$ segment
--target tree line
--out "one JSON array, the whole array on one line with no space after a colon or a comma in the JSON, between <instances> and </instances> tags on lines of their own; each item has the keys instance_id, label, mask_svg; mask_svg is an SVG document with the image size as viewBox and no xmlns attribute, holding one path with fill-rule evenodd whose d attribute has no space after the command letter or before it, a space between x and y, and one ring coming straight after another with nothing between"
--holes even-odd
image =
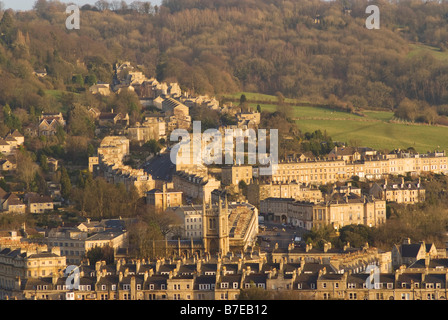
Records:
<instances>
[{"instance_id":1,"label":"tree line","mask_svg":"<svg viewBox=\"0 0 448 320\"><path fill-rule=\"evenodd\" d=\"M447 59L442 58L447 46L447 24L448 4L444 2L346 0L331 1L309 0L298 1L286 0L244 0L240 1L194 0L189 1L165 0L160 7L145 1L135 1L131 6L122 1L99 1L94 5L81 6L82 28L75 33L65 29L65 4L55 1L38 0L31 12L4 12L0 21L0 67L2 71L0 85L0 104L29 111L32 107L37 110L52 109L54 98L44 94L48 90L78 90L98 81L110 82L114 63L122 59L130 60L161 81L178 81L183 89L198 94L217 94L241 91L249 91L273 94L280 92L285 96L315 102L331 99L356 108L378 108L395 110L406 98L419 105L427 104L440 116L445 116L444 108L433 107L446 105L448 97ZM377 4L381 11L381 30L369 30L365 28L365 8L370 4ZM46 69L50 78L35 79L33 70ZM413 45L419 43L429 46L427 51Z\"/></svg>"}]
</instances>

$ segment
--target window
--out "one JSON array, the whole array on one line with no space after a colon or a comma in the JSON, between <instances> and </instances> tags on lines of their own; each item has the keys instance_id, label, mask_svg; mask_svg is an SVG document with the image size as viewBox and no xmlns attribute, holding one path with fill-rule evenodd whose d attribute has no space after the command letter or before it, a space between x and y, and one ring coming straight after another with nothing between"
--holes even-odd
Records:
<instances>
[{"instance_id":1,"label":"window","mask_svg":"<svg viewBox=\"0 0 448 320\"><path fill-rule=\"evenodd\" d=\"M210 284L199 284L199 290L210 290Z\"/></svg>"},{"instance_id":2,"label":"window","mask_svg":"<svg viewBox=\"0 0 448 320\"><path fill-rule=\"evenodd\" d=\"M221 287L222 289L226 289L230 286L227 285L230 285L226 282L222 282L224 283L221 283Z\"/></svg>"}]
</instances>

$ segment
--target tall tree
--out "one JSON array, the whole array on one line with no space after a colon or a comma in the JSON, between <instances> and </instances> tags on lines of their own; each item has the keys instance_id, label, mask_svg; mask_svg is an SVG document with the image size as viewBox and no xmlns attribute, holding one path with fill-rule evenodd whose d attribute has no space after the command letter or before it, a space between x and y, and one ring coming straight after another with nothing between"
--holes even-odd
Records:
<instances>
[{"instance_id":1,"label":"tall tree","mask_svg":"<svg viewBox=\"0 0 448 320\"><path fill-rule=\"evenodd\" d=\"M63 165L60 170L61 170L61 176L60 180L61 186L61 193L62 197L66 200L70 197L72 187L70 177L65 167Z\"/></svg>"}]
</instances>

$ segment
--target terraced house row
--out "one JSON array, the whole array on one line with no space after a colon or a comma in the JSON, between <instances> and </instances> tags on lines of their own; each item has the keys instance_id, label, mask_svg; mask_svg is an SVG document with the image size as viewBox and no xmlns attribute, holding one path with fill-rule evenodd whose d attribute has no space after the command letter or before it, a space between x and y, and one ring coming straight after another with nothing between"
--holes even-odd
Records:
<instances>
[{"instance_id":1,"label":"terraced house row","mask_svg":"<svg viewBox=\"0 0 448 320\"><path fill-rule=\"evenodd\" d=\"M347 180L355 176L361 179L381 179L390 175L405 175L410 174L414 176L429 172L434 173L448 173L448 159L445 152L435 152L424 154L413 154L406 152L399 151L388 154L383 154L367 155L363 153L357 156L358 152L352 149L351 156L345 157L336 153L326 158L320 159L303 158L286 161L279 163L277 168L268 179L274 182L285 183L294 181L301 183L318 185Z\"/></svg>"},{"instance_id":2,"label":"terraced house row","mask_svg":"<svg viewBox=\"0 0 448 320\"><path fill-rule=\"evenodd\" d=\"M137 260L128 262L119 260L116 264L110 265L98 261L94 266L81 265L79 287L73 290L68 287L65 276L55 273L48 277L17 279L6 298L11 299L78 300L234 300L239 298L242 292L249 293L249 289L262 290L276 298L314 299L369 300L445 300L447 296L448 272L448 259L439 259L432 261L425 259L419 260L407 268L403 266L394 272L386 273L367 272L377 267L373 264L356 272L350 271L342 273L335 269L333 265L316 260L303 259L296 263L281 260L276 263L268 262L262 257L254 255L249 259L238 257L234 259L202 259L187 263L181 259L175 260L158 260L150 263L143 260Z\"/></svg>"}]
</instances>

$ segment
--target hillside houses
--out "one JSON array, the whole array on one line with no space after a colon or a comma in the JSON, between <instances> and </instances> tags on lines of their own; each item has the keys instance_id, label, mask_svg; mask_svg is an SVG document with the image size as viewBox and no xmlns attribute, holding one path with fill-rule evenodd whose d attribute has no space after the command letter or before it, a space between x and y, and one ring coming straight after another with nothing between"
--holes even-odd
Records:
<instances>
[{"instance_id":1,"label":"hillside houses","mask_svg":"<svg viewBox=\"0 0 448 320\"><path fill-rule=\"evenodd\" d=\"M7 156L15 154L15 152L19 146L23 145L24 143L24 135L23 135L17 130L13 130L4 137L0 139L0 152L3 156Z\"/></svg>"},{"instance_id":2,"label":"hillside houses","mask_svg":"<svg viewBox=\"0 0 448 320\"><path fill-rule=\"evenodd\" d=\"M64 128L66 125L66 121L63 116L62 113L44 113L39 117L38 134L40 136L52 136L56 134L59 127L60 127Z\"/></svg>"},{"instance_id":3,"label":"hillside houses","mask_svg":"<svg viewBox=\"0 0 448 320\"><path fill-rule=\"evenodd\" d=\"M26 211L26 206L23 202L16 194L12 193L8 193L1 189L0 192L0 197L1 209L3 213L18 214L24 214Z\"/></svg>"},{"instance_id":4,"label":"hillside houses","mask_svg":"<svg viewBox=\"0 0 448 320\"><path fill-rule=\"evenodd\" d=\"M0 209L2 213L9 213L13 214L18 213L23 214L27 212L35 214L54 210L55 203L52 197L33 193L24 194L26 195L20 197L15 193L11 192L7 192L0 188Z\"/></svg>"},{"instance_id":5,"label":"hillside houses","mask_svg":"<svg viewBox=\"0 0 448 320\"><path fill-rule=\"evenodd\" d=\"M108 136L103 139L97 151L98 156L89 158L89 170L103 176L108 182L115 183L123 183L127 190L130 190L131 186L136 187L141 197L144 196L145 192L155 188L155 182L150 174L146 173L143 169L135 169L122 163L129 155L129 150L130 140L123 136ZM99 168L94 171L94 167Z\"/></svg>"},{"instance_id":6,"label":"hillside houses","mask_svg":"<svg viewBox=\"0 0 448 320\"><path fill-rule=\"evenodd\" d=\"M28 212L33 213L42 213L54 210L54 203L53 199L49 196L39 195L31 195L27 197Z\"/></svg>"},{"instance_id":7,"label":"hillside houses","mask_svg":"<svg viewBox=\"0 0 448 320\"><path fill-rule=\"evenodd\" d=\"M145 117L144 122L140 123L136 123L135 125L128 128L128 136L131 141L136 141L144 143L152 139L157 141L161 139L166 139L166 123L163 117L153 116L155 117Z\"/></svg>"},{"instance_id":8,"label":"hillside houses","mask_svg":"<svg viewBox=\"0 0 448 320\"><path fill-rule=\"evenodd\" d=\"M110 84L104 83L97 83L99 84L92 85L89 89L90 92L95 95L98 94L102 95L103 96L110 96L112 92L110 86Z\"/></svg>"}]
</instances>

